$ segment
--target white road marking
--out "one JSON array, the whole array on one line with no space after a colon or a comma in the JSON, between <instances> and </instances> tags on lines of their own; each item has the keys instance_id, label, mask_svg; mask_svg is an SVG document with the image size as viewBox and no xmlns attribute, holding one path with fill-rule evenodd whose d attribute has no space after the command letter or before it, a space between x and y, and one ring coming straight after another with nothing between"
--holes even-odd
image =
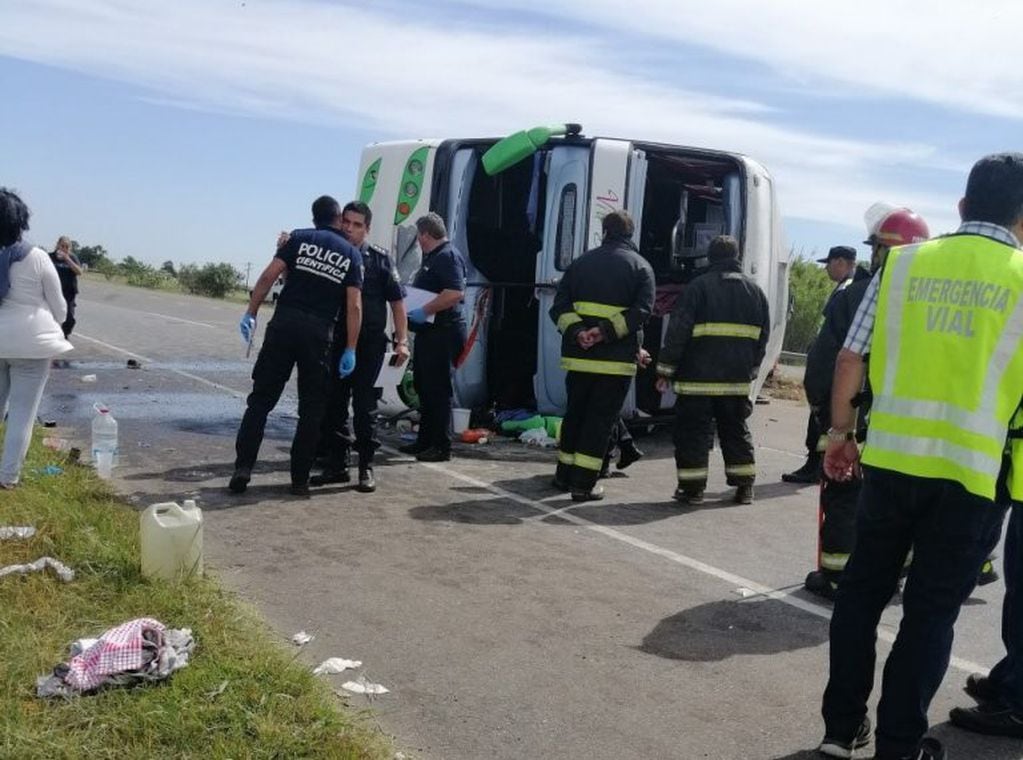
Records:
<instances>
[{"instance_id":1,"label":"white road marking","mask_svg":"<svg viewBox=\"0 0 1023 760\"><path fill-rule=\"evenodd\" d=\"M220 328L225 329L230 329L218 325L214 325L202 322L194 321L178 317L153 312L130 309L132 311L169 320L212 329L216 329Z\"/></svg>"},{"instance_id":2,"label":"white road marking","mask_svg":"<svg viewBox=\"0 0 1023 760\"><path fill-rule=\"evenodd\" d=\"M820 618L830 620L831 612L829 608L795 596L790 590L772 589L759 583L696 559L611 528L593 523L567 511L570 507L552 509L540 501L521 495L465 474L439 463L417 463L422 467L430 469L462 482L488 491L494 495L533 508L549 516L553 516L674 563L722 581L734 587L745 587L755 592L757 596L775 600ZM241 398L247 395L240 391L187 372L171 369L177 374ZM954 656L950 657L950 666L966 673L987 672L988 667ZM109 349L152 364L152 359L80 333L76 335ZM890 645L895 642L895 632L880 626L877 631L877 637ZM388 446L382 446L381 450L400 457L405 455ZM777 449L767 449L787 453Z\"/></svg>"},{"instance_id":3,"label":"white road marking","mask_svg":"<svg viewBox=\"0 0 1023 760\"><path fill-rule=\"evenodd\" d=\"M515 493L457 471L440 463L418 463L423 466L470 485L487 490L494 494L587 529L706 575L719 579L734 587L745 587L755 592L757 596L772 599L823 619L831 620L831 609L793 595L791 590L772 589L764 585L680 553L665 548L606 526L596 524L564 510L572 507L553 509L541 502ZM949 665L966 673L987 672L987 667L952 655ZM878 638L890 644L895 642L895 632L880 626L877 632ZM402 456L398 451L385 446L383 450Z\"/></svg>"}]
</instances>

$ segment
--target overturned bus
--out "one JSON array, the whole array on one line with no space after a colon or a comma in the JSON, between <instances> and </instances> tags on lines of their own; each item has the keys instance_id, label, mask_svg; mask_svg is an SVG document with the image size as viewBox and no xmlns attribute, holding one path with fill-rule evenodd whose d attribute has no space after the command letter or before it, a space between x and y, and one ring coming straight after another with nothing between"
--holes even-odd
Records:
<instances>
[{"instance_id":1,"label":"overturned bus","mask_svg":"<svg viewBox=\"0 0 1023 760\"><path fill-rule=\"evenodd\" d=\"M636 221L635 242L656 273L657 295L654 311L644 330L644 346L654 358L651 367L638 373L623 410L625 418L658 414L673 406L674 396L656 391L654 369L671 310L685 285L706 264L706 245L716 234L732 234L739 242L743 269L766 291L771 309L771 338L754 392L759 388L780 352L787 311L787 252L782 241L774 183L762 165L740 154L645 141L584 136L579 126L538 127L503 138L413 140L370 144L362 151L358 195L374 212L369 240L391 251L403 281L410 282L421 262L414 221L430 210L445 218L452 243L466 255L469 274L463 309L470 338L453 378L457 407L535 408L542 414L562 414L566 405L565 372L560 367L561 336L548 314L560 276L575 258L600 243L602 216L615 209L626 209ZM385 402L397 402L394 388L384 388Z\"/></svg>"}]
</instances>

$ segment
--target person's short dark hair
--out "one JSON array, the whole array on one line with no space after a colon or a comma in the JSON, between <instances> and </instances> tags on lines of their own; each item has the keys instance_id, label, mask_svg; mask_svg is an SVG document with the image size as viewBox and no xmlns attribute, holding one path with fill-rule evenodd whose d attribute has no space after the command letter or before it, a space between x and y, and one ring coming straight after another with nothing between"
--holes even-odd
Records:
<instances>
[{"instance_id":1,"label":"person's short dark hair","mask_svg":"<svg viewBox=\"0 0 1023 760\"><path fill-rule=\"evenodd\" d=\"M436 240L443 240L447 238L447 231L445 223L441 216L434 212L431 212L418 218L415 223L418 232L427 235Z\"/></svg>"},{"instance_id":2,"label":"person's short dark hair","mask_svg":"<svg viewBox=\"0 0 1023 760\"><path fill-rule=\"evenodd\" d=\"M357 200L346 203L342 210L342 214L349 212L357 213L363 216L365 224L368 229L371 226L372 212L368 204L362 201Z\"/></svg>"},{"instance_id":3,"label":"person's short dark hair","mask_svg":"<svg viewBox=\"0 0 1023 760\"><path fill-rule=\"evenodd\" d=\"M972 168L968 178L963 206L963 221L987 222L1010 228L1023 219L1023 154L1015 151L984 156Z\"/></svg>"},{"instance_id":4,"label":"person's short dark hair","mask_svg":"<svg viewBox=\"0 0 1023 760\"><path fill-rule=\"evenodd\" d=\"M20 241L23 232L29 229L30 211L20 197L12 190L5 188L0 188L0 246L8 246Z\"/></svg>"},{"instance_id":5,"label":"person's short dark hair","mask_svg":"<svg viewBox=\"0 0 1023 760\"><path fill-rule=\"evenodd\" d=\"M603 217L602 222L602 231L604 236L610 238L619 238L628 239L632 237L635 229L635 225L631 216L625 210L616 210L610 212Z\"/></svg>"},{"instance_id":6,"label":"person's short dark hair","mask_svg":"<svg viewBox=\"0 0 1023 760\"><path fill-rule=\"evenodd\" d=\"M710 242L708 248L708 259L711 261L734 260L738 259L739 251L738 241L734 237L727 235L720 235L713 238Z\"/></svg>"},{"instance_id":7,"label":"person's short dark hair","mask_svg":"<svg viewBox=\"0 0 1023 760\"><path fill-rule=\"evenodd\" d=\"M328 226L336 222L341 214L340 204L332 196L324 195L316 199L312 205L312 213L314 225L319 226Z\"/></svg>"}]
</instances>

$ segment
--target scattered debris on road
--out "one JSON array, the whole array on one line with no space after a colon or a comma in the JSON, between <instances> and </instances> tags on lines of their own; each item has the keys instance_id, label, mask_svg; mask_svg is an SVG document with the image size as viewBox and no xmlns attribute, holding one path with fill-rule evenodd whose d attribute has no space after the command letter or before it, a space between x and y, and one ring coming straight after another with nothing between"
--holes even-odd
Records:
<instances>
[{"instance_id":1,"label":"scattered debris on road","mask_svg":"<svg viewBox=\"0 0 1023 760\"><path fill-rule=\"evenodd\" d=\"M350 693L372 695L379 695L389 693L390 690L380 684L370 682L366 680L364 676L361 676L354 681L348 681L342 684L341 688Z\"/></svg>"},{"instance_id":2,"label":"scattered debris on road","mask_svg":"<svg viewBox=\"0 0 1023 760\"><path fill-rule=\"evenodd\" d=\"M315 637L308 634L303 630L295 634L292 638L292 642L297 646L302 646L312 641Z\"/></svg>"},{"instance_id":3,"label":"scattered debris on road","mask_svg":"<svg viewBox=\"0 0 1023 760\"><path fill-rule=\"evenodd\" d=\"M327 659L313 670L313 675L333 674L337 674L349 669L353 669L361 667L363 663L360 661L335 657Z\"/></svg>"},{"instance_id":4,"label":"scattered debris on road","mask_svg":"<svg viewBox=\"0 0 1023 760\"><path fill-rule=\"evenodd\" d=\"M81 377L81 381L87 383L93 383L97 382L97 375L93 374L88 374Z\"/></svg>"}]
</instances>

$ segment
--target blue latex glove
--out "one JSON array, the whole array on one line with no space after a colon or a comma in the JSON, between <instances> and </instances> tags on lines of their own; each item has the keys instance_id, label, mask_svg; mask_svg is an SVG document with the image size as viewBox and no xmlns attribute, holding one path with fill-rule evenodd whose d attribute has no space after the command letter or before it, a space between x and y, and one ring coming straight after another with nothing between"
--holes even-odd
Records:
<instances>
[{"instance_id":1,"label":"blue latex glove","mask_svg":"<svg viewBox=\"0 0 1023 760\"><path fill-rule=\"evenodd\" d=\"M242 339L245 344L249 344L251 343L255 333L257 324L256 317L250 314L246 313L242 318L239 324L239 328Z\"/></svg>"},{"instance_id":2,"label":"blue latex glove","mask_svg":"<svg viewBox=\"0 0 1023 760\"><path fill-rule=\"evenodd\" d=\"M427 323L428 316L422 307L416 308L408 312L407 316L409 322L419 325Z\"/></svg>"},{"instance_id":3,"label":"blue latex glove","mask_svg":"<svg viewBox=\"0 0 1023 760\"><path fill-rule=\"evenodd\" d=\"M339 364L339 373L341 378L347 377L352 374L356 366L356 354L355 349L350 348L346 348L341 357Z\"/></svg>"}]
</instances>

